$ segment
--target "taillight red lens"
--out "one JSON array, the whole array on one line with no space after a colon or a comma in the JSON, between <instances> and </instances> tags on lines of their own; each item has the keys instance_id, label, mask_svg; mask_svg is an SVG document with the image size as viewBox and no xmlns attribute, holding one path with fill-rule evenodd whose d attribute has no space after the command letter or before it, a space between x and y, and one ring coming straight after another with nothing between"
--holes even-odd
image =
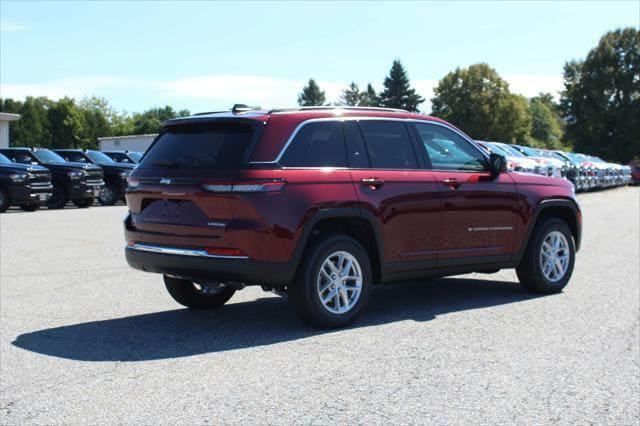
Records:
<instances>
[{"instance_id":1,"label":"taillight red lens","mask_svg":"<svg viewBox=\"0 0 640 426\"><path fill-rule=\"evenodd\" d=\"M232 248L218 248L206 247L205 250L209 255L223 256L244 257L248 257L244 252L238 249Z\"/></svg>"},{"instance_id":2,"label":"taillight red lens","mask_svg":"<svg viewBox=\"0 0 640 426\"><path fill-rule=\"evenodd\" d=\"M255 180L250 181L225 182L213 181L208 181L201 183L204 189L210 192L243 193L264 192L274 192L281 191L284 187L287 181L283 180Z\"/></svg>"}]
</instances>

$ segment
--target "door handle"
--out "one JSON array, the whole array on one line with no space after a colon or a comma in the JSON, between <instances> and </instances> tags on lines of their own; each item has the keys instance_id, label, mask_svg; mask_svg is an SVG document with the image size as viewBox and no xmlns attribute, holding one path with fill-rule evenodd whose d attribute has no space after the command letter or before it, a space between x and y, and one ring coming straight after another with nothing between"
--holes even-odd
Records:
<instances>
[{"instance_id":1,"label":"door handle","mask_svg":"<svg viewBox=\"0 0 640 426\"><path fill-rule=\"evenodd\" d=\"M361 185L369 187L371 189L377 189L383 186L384 184L384 180L377 178L365 178L361 180Z\"/></svg>"},{"instance_id":2,"label":"door handle","mask_svg":"<svg viewBox=\"0 0 640 426\"><path fill-rule=\"evenodd\" d=\"M444 178L441 182L448 186L452 189L457 189L460 185L461 184L457 179L453 178Z\"/></svg>"}]
</instances>

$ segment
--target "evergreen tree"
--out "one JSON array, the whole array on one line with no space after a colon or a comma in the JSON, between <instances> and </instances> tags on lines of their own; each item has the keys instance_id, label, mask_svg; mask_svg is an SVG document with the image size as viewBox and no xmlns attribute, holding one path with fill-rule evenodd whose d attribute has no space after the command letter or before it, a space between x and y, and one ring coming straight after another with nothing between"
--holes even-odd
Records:
<instances>
[{"instance_id":1,"label":"evergreen tree","mask_svg":"<svg viewBox=\"0 0 640 426\"><path fill-rule=\"evenodd\" d=\"M324 104L326 99L325 96L325 92L321 91L314 79L309 79L307 86L303 87L302 91L298 97L298 104L301 106L320 106Z\"/></svg>"},{"instance_id":2,"label":"evergreen tree","mask_svg":"<svg viewBox=\"0 0 640 426\"><path fill-rule=\"evenodd\" d=\"M384 89L380 95L380 104L385 107L405 109L412 112L418 112L418 105L424 102L424 99L416 93L415 89L411 88L407 72L402 65L399 60L394 60L389 74L384 81Z\"/></svg>"},{"instance_id":3,"label":"evergreen tree","mask_svg":"<svg viewBox=\"0 0 640 426\"><path fill-rule=\"evenodd\" d=\"M360 105L361 99L361 94L358 86L355 82L351 82L347 88L343 92L340 99L340 104L348 106L356 106Z\"/></svg>"},{"instance_id":4,"label":"evergreen tree","mask_svg":"<svg viewBox=\"0 0 640 426\"><path fill-rule=\"evenodd\" d=\"M367 86L367 90L361 93L359 105L361 106L376 107L380 106L379 99L372 85L369 83Z\"/></svg>"}]
</instances>

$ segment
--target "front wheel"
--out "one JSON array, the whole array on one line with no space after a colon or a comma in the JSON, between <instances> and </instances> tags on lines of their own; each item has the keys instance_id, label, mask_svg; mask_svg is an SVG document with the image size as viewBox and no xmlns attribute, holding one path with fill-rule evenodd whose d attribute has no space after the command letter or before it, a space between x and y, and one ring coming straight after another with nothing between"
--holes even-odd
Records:
<instances>
[{"instance_id":1,"label":"front wheel","mask_svg":"<svg viewBox=\"0 0 640 426\"><path fill-rule=\"evenodd\" d=\"M78 200L74 200L73 203L75 205L79 208L87 208L91 206L93 204L94 200L92 197L90 198L82 199Z\"/></svg>"},{"instance_id":2,"label":"front wheel","mask_svg":"<svg viewBox=\"0 0 640 426\"><path fill-rule=\"evenodd\" d=\"M49 209L59 209L64 208L68 201L68 197L66 193L62 188L54 186L52 190L51 196L46 200L46 204Z\"/></svg>"},{"instance_id":3,"label":"front wheel","mask_svg":"<svg viewBox=\"0 0 640 426\"><path fill-rule=\"evenodd\" d=\"M10 204L10 199L8 193L4 188L0 186L0 213L4 212L9 208Z\"/></svg>"},{"instance_id":4,"label":"front wheel","mask_svg":"<svg viewBox=\"0 0 640 426\"><path fill-rule=\"evenodd\" d=\"M321 328L336 328L348 325L364 310L371 296L372 274L369 256L362 246L355 240L347 236L333 235L312 244L301 264L292 285L288 287L288 296L296 313L306 322L313 326Z\"/></svg>"},{"instance_id":5,"label":"front wheel","mask_svg":"<svg viewBox=\"0 0 640 426\"><path fill-rule=\"evenodd\" d=\"M40 207L40 205L36 203L27 203L29 204L24 204L20 206L21 209L28 212L32 212L38 210Z\"/></svg>"},{"instance_id":6,"label":"front wheel","mask_svg":"<svg viewBox=\"0 0 640 426\"><path fill-rule=\"evenodd\" d=\"M117 186L112 183L107 183L101 191L98 197L99 204L108 206L113 205L122 197L121 191L119 190Z\"/></svg>"},{"instance_id":7,"label":"front wheel","mask_svg":"<svg viewBox=\"0 0 640 426\"><path fill-rule=\"evenodd\" d=\"M211 309L220 307L226 303L235 293L234 289L219 283L198 283L182 279L171 277L164 275L164 282L168 292L175 301L188 308L201 309Z\"/></svg>"},{"instance_id":8,"label":"front wheel","mask_svg":"<svg viewBox=\"0 0 640 426\"><path fill-rule=\"evenodd\" d=\"M564 221L556 218L547 218L537 225L519 266L516 269L517 275L522 285L528 290L539 293L549 294L561 292L568 283L572 273L575 261L575 244L570 229Z\"/></svg>"}]
</instances>

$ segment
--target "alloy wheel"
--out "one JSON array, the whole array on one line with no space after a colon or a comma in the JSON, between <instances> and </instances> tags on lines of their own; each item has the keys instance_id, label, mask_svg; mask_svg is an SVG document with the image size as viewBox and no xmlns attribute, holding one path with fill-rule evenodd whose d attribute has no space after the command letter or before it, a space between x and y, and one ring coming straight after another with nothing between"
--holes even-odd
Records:
<instances>
[{"instance_id":1,"label":"alloy wheel","mask_svg":"<svg viewBox=\"0 0 640 426\"><path fill-rule=\"evenodd\" d=\"M362 290L362 283L363 277L361 268L355 256L348 252L344 251L336 251L328 256L322 263L317 276L317 290L319 298L324 308L328 311L334 314L343 314L351 310L357 303L360 297Z\"/></svg>"},{"instance_id":2,"label":"alloy wheel","mask_svg":"<svg viewBox=\"0 0 640 426\"><path fill-rule=\"evenodd\" d=\"M570 261L570 253L569 244L564 234L558 231L552 231L544 238L540 252L540 264L541 270L546 279L552 282L560 281L565 275L569 267Z\"/></svg>"}]
</instances>

